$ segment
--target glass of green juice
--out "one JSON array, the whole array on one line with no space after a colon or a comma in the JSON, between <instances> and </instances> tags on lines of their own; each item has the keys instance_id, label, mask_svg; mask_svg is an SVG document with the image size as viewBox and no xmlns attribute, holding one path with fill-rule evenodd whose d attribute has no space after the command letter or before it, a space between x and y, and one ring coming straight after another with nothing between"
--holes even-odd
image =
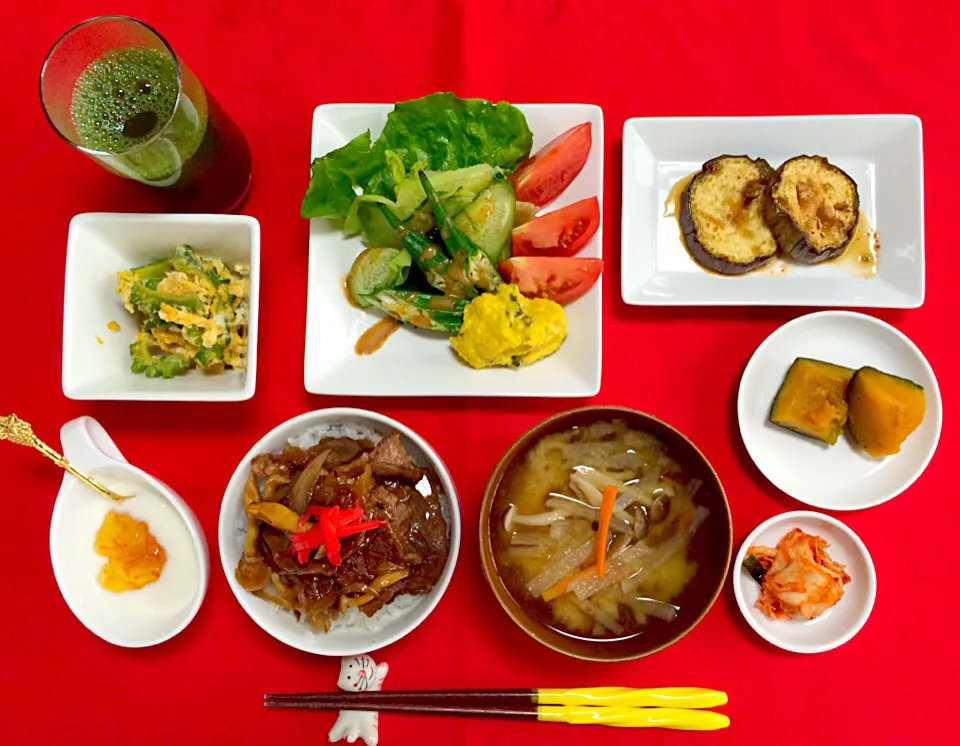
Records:
<instances>
[{"instance_id":1,"label":"glass of green juice","mask_svg":"<svg viewBox=\"0 0 960 746\"><path fill-rule=\"evenodd\" d=\"M80 23L66 31L50 49L40 75L40 97L47 119L63 139L116 174L154 188L164 208L176 212L230 212L238 208L248 193L251 180L251 157L246 138L160 34L146 24L126 16L100 16Z\"/></svg>"}]
</instances>

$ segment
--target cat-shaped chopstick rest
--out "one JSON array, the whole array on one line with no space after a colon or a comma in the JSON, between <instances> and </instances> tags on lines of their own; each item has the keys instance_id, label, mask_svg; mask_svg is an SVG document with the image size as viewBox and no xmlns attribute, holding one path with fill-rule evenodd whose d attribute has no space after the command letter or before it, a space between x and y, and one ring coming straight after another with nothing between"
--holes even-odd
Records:
<instances>
[{"instance_id":1,"label":"cat-shaped chopstick rest","mask_svg":"<svg viewBox=\"0 0 960 746\"><path fill-rule=\"evenodd\" d=\"M377 664L369 655L346 657L342 658L338 687L348 692L380 691L389 669L388 664L384 663ZM328 736L330 743L345 739L351 744L360 738L369 746L378 746L378 724L379 712L345 710L340 712L336 721Z\"/></svg>"}]
</instances>

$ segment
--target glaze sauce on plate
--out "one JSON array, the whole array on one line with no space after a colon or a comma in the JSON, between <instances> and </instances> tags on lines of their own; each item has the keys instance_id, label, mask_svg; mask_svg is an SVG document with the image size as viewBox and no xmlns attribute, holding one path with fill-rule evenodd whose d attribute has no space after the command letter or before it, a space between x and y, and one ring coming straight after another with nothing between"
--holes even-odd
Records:
<instances>
[{"instance_id":1,"label":"glaze sauce on plate","mask_svg":"<svg viewBox=\"0 0 960 746\"><path fill-rule=\"evenodd\" d=\"M866 217L861 213L852 239L843 254L828 263L838 267L849 274L863 278L871 278L877 276L879 259L880 241L878 233L870 224Z\"/></svg>"},{"instance_id":2,"label":"glaze sauce on plate","mask_svg":"<svg viewBox=\"0 0 960 746\"><path fill-rule=\"evenodd\" d=\"M878 233L870 224L869 220L861 212L853 238L842 255L823 264L834 266L855 277L868 279L876 276L878 272L880 241ZM679 222L682 195L698 172L693 172L675 181L669 190L663 205L663 217L674 217ZM778 254L771 262L748 274L762 274L770 276L782 276L798 264ZM710 274L716 274L705 269Z\"/></svg>"},{"instance_id":3,"label":"glaze sauce on plate","mask_svg":"<svg viewBox=\"0 0 960 746\"><path fill-rule=\"evenodd\" d=\"M355 353L358 355L368 355L372 354L381 348L386 341L401 325L399 321L391 317L384 317L375 323L362 334L355 346Z\"/></svg>"},{"instance_id":4,"label":"glaze sauce on plate","mask_svg":"<svg viewBox=\"0 0 960 746\"><path fill-rule=\"evenodd\" d=\"M681 178L671 186L664 203L663 217L674 217L679 220L681 201L682 194L698 172L695 171Z\"/></svg>"}]
</instances>

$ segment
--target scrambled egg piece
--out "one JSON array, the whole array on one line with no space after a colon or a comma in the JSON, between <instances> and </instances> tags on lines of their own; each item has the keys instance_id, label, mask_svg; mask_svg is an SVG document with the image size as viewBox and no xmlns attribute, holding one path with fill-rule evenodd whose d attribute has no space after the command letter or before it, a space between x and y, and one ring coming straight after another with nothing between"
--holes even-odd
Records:
<instances>
[{"instance_id":1,"label":"scrambled egg piece","mask_svg":"<svg viewBox=\"0 0 960 746\"><path fill-rule=\"evenodd\" d=\"M201 345L205 347L213 347L224 331L223 326L217 322L217 318L209 318L180 309L174 307L168 304L160 304L159 318L165 321L180 325L186 329L191 327L202 330Z\"/></svg>"},{"instance_id":2,"label":"scrambled egg piece","mask_svg":"<svg viewBox=\"0 0 960 746\"><path fill-rule=\"evenodd\" d=\"M160 294L175 296L195 294L199 296L204 302L209 303L215 291L208 279L199 274L192 278L182 271L169 271L158 283L156 289Z\"/></svg>"},{"instance_id":3,"label":"scrambled egg piece","mask_svg":"<svg viewBox=\"0 0 960 746\"><path fill-rule=\"evenodd\" d=\"M498 366L518 367L532 363L556 351L567 337L566 316L560 305L550 300L524 298L515 285L501 284L495 293L485 293L472 300L464 312L464 320L458 335L451 338L451 345L465 362L475 368Z\"/></svg>"}]
</instances>

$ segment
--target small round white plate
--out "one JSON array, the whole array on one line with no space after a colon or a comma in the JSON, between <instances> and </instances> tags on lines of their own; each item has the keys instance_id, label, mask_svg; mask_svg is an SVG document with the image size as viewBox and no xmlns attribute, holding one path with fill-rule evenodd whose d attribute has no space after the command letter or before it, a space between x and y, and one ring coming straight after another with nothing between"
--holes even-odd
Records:
<instances>
[{"instance_id":1,"label":"small round white plate","mask_svg":"<svg viewBox=\"0 0 960 746\"><path fill-rule=\"evenodd\" d=\"M761 472L780 490L808 505L831 510L853 510L875 506L901 494L920 476L932 458L940 436L942 421L942 402L934 371L915 344L892 326L865 314L840 311L827 311L802 316L780 327L759 346L743 372L738 397L738 424L747 451ZM870 457L853 443L847 431L833 447L769 423L769 413L775 396L791 364L798 357L809 357L853 368L868 366L911 380L922 386L926 397L926 412L922 424L905 440L900 453L880 460Z\"/></svg>"},{"instance_id":2,"label":"small round white plate","mask_svg":"<svg viewBox=\"0 0 960 746\"><path fill-rule=\"evenodd\" d=\"M864 625L872 610L876 595L877 580L873 562L864 544L854 532L834 517L810 511L795 511L777 515L759 525L745 540L737 555L732 574L736 601L747 623L763 638L775 646L796 653L820 653L836 648L853 638ZM773 547L793 527L823 537L830 544L826 551L832 559L845 565L851 581L844 586L844 594L838 603L815 619L775 620L769 618L755 607L761 587L742 567L748 548L756 544Z\"/></svg>"}]
</instances>

